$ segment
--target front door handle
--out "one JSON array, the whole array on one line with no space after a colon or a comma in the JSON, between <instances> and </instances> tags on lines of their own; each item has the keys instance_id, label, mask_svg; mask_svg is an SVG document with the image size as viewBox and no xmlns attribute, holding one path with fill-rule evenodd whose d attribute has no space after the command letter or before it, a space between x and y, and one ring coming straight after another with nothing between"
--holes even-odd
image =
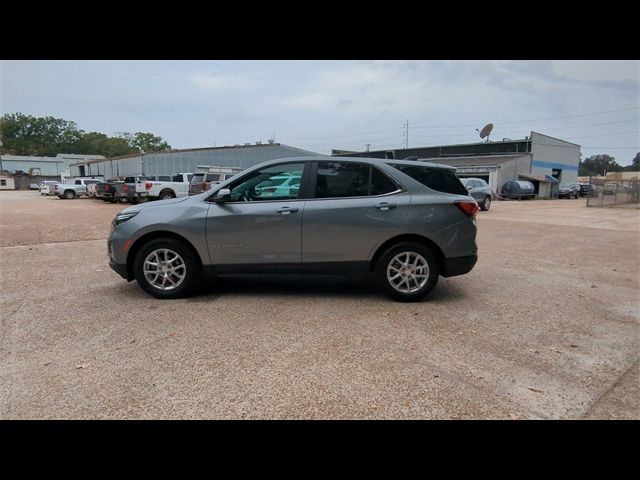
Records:
<instances>
[{"instance_id":1,"label":"front door handle","mask_svg":"<svg viewBox=\"0 0 640 480\"><path fill-rule=\"evenodd\" d=\"M290 213L294 213L298 211L298 208L285 206L275 210L279 213L283 215L289 215Z\"/></svg>"},{"instance_id":2,"label":"front door handle","mask_svg":"<svg viewBox=\"0 0 640 480\"><path fill-rule=\"evenodd\" d=\"M396 208L397 205L392 203L384 202L383 202L376 204L374 207L382 211L386 211L390 209Z\"/></svg>"}]
</instances>

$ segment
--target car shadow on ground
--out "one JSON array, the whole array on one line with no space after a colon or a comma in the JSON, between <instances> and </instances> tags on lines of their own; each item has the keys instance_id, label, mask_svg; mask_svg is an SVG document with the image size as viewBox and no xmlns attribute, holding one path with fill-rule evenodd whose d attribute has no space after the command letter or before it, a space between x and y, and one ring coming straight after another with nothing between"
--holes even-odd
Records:
<instances>
[{"instance_id":1,"label":"car shadow on ground","mask_svg":"<svg viewBox=\"0 0 640 480\"><path fill-rule=\"evenodd\" d=\"M260 276L227 276L207 281L190 297L192 301L207 301L217 299L224 295L245 296L262 296L269 298L276 296L298 296L302 295L312 297L371 299L392 300L378 289L373 280L369 279L351 279L335 276L276 276L262 275ZM435 288L424 300L430 302L445 302L463 299L465 295L465 291L450 281L441 278Z\"/></svg>"},{"instance_id":2,"label":"car shadow on ground","mask_svg":"<svg viewBox=\"0 0 640 480\"><path fill-rule=\"evenodd\" d=\"M354 279L335 276L287 276L269 275L247 276L227 276L206 280L199 285L191 295L184 300L188 302L207 302L216 301L227 295L252 297L261 296L265 298L304 296L315 298L332 298L382 300L394 301L379 290L372 279ZM463 300L469 296L468 285L462 285L454 280L440 278L435 288L423 301L428 302L446 303ZM152 300L151 296L144 292L135 281L129 282L123 282L116 287L120 293L131 299ZM104 289L112 292L113 284Z\"/></svg>"}]
</instances>

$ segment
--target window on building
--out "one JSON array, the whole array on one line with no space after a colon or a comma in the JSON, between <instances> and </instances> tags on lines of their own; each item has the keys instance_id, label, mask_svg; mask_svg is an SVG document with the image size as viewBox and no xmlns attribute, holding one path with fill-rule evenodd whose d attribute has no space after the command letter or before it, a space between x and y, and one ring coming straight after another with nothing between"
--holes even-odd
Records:
<instances>
[{"instance_id":1,"label":"window on building","mask_svg":"<svg viewBox=\"0 0 640 480\"><path fill-rule=\"evenodd\" d=\"M4 179L0 179L0 186L5 186L7 185L7 181Z\"/></svg>"}]
</instances>

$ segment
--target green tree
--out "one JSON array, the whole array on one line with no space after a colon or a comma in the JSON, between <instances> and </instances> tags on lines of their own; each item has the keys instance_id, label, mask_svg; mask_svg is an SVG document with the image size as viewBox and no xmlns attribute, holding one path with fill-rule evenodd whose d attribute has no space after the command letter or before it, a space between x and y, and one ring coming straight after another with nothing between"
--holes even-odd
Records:
<instances>
[{"instance_id":1,"label":"green tree","mask_svg":"<svg viewBox=\"0 0 640 480\"><path fill-rule=\"evenodd\" d=\"M582 161L579 166L579 176L600 175L605 175L610 172L622 171L623 167L618 164L615 160L615 158L607 154L600 154L591 156Z\"/></svg>"},{"instance_id":2,"label":"green tree","mask_svg":"<svg viewBox=\"0 0 640 480\"><path fill-rule=\"evenodd\" d=\"M627 171L640 171L640 152L637 152L632 161L631 165L625 167L626 172Z\"/></svg>"},{"instance_id":3,"label":"green tree","mask_svg":"<svg viewBox=\"0 0 640 480\"><path fill-rule=\"evenodd\" d=\"M134 134L127 132L122 132L117 134L118 138L121 138L127 141L129 145L137 151L150 152L166 151L171 149L170 145L160 137L148 132L137 132Z\"/></svg>"},{"instance_id":4,"label":"green tree","mask_svg":"<svg viewBox=\"0 0 640 480\"><path fill-rule=\"evenodd\" d=\"M75 122L49 117L36 117L19 113L3 115L0 119L0 138L3 144L3 153L19 155L54 156L60 153L92 154L103 155L107 157L119 156L141 151L149 152L170 150L171 146L160 137L147 132L138 132L134 134L126 133L117 134L111 137L99 132L87 132L78 129Z\"/></svg>"},{"instance_id":5,"label":"green tree","mask_svg":"<svg viewBox=\"0 0 640 480\"><path fill-rule=\"evenodd\" d=\"M0 119L0 134L3 144L3 151L19 155L54 156L59 152L60 146L75 142L79 136L79 132L75 123L62 119L57 119L53 117L37 117L18 113L3 115Z\"/></svg>"}]
</instances>

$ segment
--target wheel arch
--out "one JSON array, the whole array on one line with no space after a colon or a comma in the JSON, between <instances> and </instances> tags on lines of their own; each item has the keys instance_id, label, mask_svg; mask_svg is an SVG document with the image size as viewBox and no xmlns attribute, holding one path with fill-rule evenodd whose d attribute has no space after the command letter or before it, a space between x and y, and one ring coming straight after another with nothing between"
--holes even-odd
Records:
<instances>
[{"instance_id":1,"label":"wheel arch","mask_svg":"<svg viewBox=\"0 0 640 480\"><path fill-rule=\"evenodd\" d=\"M424 236L417 234L401 234L389 239L379 246L373 256L369 264L369 272L375 271L376 265L383 253L393 246L400 243L407 242L414 242L422 244L428 247L436 254L439 265L441 269L444 267L444 261L445 257L440 247L435 242Z\"/></svg>"},{"instance_id":2,"label":"wheel arch","mask_svg":"<svg viewBox=\"0 0 640 480\"><path fill-rule=\"evenodd\" d=\"M170 231L154 231L143 235L136 240L129 249L127 256L127 275L129 279L133 279L135 276L133 271L135 258L140 249L148 242L160 238L171 238L180 241L186 245L192 252L199 264L200 268L202 268L203 262L197 250L190 241L181 235Z\"/></svg>"},{"instance_id":3,"label":"wheel arch","mask_svg":"<svg viewBox=\"0 0 640 480\"><path fill-rule=\"evenodd\" d=\"M159 192L158 196L159 198L163 196L162 195L166 193L170 193L172 194L174 198L177 198L177 194L173 189L169 187L165 187Z\"/></svg>"}]
</instances>

